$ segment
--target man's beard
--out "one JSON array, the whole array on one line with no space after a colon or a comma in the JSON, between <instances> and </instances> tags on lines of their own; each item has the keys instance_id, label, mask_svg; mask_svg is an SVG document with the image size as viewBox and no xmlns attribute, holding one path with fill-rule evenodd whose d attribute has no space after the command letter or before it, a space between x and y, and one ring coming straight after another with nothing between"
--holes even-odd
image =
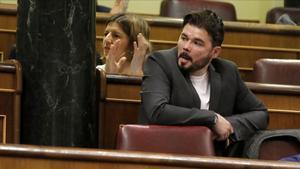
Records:
<instances>
[{"instance_id":1,"label":"man's beard","mask_svg":"<svg viewBox=\"0 0 300 169\"><path fill-rule=\"evenodd\" d=\"M191 73L191 72L199 70L203 68L208 64L210 63L211 57L208 55L200 60L201 61L199 64L199 61L195 63L188 53L184 52L182 52L182 54L181 52L177 58L177 64L179 58L183 58L190 61L191 63L192 61L192 65L188 67L185 67L181 65L178 65L180 69L183 73Z\"/></svg>"}]
</instances>

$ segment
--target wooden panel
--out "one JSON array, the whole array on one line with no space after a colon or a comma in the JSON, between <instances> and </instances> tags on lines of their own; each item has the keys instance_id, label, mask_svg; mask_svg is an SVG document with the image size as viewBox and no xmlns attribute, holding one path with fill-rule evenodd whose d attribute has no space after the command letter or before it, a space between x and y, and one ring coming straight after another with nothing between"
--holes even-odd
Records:
<instances>
[{"instance_id":1,"label":"wooden panel","mask_svg":"<svg viewBox=\"0 0 300 169\"><path fill-rule=\"evenodd\" d=\"M8 60L0 64L0 115L2 115L6 117L6 142L9 143L19 143L20 141L20 109L21 103L22 81L22 73L21 66L19 62L15 60Z\"/></svg>"},{"instance_id":2,"label":"wooden panel","mask_svg":"<svg viewBox=\"0 0 300 169\"><path fill-rule=\"evenodd\" d=\"M107 86L106 100L117 99L123 99L135 101L140 101L140 89L141 91L140 85L136 86L137 85L115 84L111 84Z\"/></svg>"},{"instance_id":3,"label":"wooden panel","mask_svg":"<svg viewBox=\"0 0 300 169\"><path fill-rule=\"evenodd\" d=\"M300 128L300 86L286 85L267 84L246 82L247 85L252 92L267 106L269 112L270 118L268 129L281 129L296 128Z\"/></svg>"},{"instance_id":4,"label":"wooden panel","mask_svg":"<svg viewBox=\"0 0 300 169\"><path fill-rule=\"evenodd\" d=\"M16 17L17 13L17 8L15 4L10 4L0 3L0 28L12 29L16 29L17 21Z\"/></svg>"},{"instance_id":5,"label":"wooden panel","mask_svg":"<svg viewBox=\"0 0 300 169\"><path fill-rule=\"evenodd\" d=\"M15 29L11 30L7 29L1 29L0 27L0 51L2 51L4 55L4 60L8 59L12 45L15 44L16 44L16 31Z\"/></svg>"},{"instance_id":6,"label":"wooden panel","mask_svg":"<svg viewBox=\"0 0 300 169\"><path fill-rule=\"evenodd\" d=\"M261 58L271 58L292 59L299 59L299 54L300 50L298 51L279 50L272 49L268 50L263 50L268 48L254 48L246 47L238 45L230 46L223 45L222 50L221 56L220 57L230 60L238 64L239 67L243 67L252 68L256 60L260 59Z\"/></svg>"},{"instance_id":7,"label":"wooden panel","mask_svg":"<svg viewBox=\"0 0 300 169\"><path fill-rule=\"evenodd\" d=\"M270 109L275 109L292 110L300 110L300 95L291 95L277 94L261 93L255 92L255 95L264 102L266 106Z\"/></svg>"},{"instance_id":8,"label":"wooden panel","mask_svg":"<svg viewBox=\"0 0 300 169\"><path fill-rule=\"evenodd\" d=\"M6 116L4 115L0 115L0 143L5 144L6 142L6 132L7 134L6 127L6 123L7 125L6 120Z\"/></svg>"},{"instance_id":9,"label":"wooden panel","mask_svg":"<svg viewBox=\"0 0 300 169\"><path fill-rule=\"evenodd\" d=\"M15 85L15 81L14 76L11 76L11 73L1 72L0 73L0 88L5 89L14 89Z\"/></svg>"},{"instance_id":10,"label":"wooden panel","mask_svg":"<svg viewBox=\"0 0 300 169\"><path fill-rule=\"evenodd\" d=\"M4 131L6 132L5 136L6 136L5 142L10 143L14 143L15 140L14 139L14 102L13 94L0 92L0 115L2 120L3 118L1 117L5 117L6 124L6 128ZM3 130L3 126L0 125L2 128ZM2 136L2 133L1 134Z\"/></svg>"},{"instance_id":11,"label":"wooden panel","mask_svg":"<svg viewBox=\"0 0 300 169\"><path fill-rule=\"evenodd\" d=\"M226 32L225 35L224 44L232 44L248 46L269 47L281 48L294 49L299 49L300 43L300 39L295 37L297 34L299 37L299 26L282 25L270 24L259 24L251 23L253 24L245 23L235 23L231 22L227 24L229 25L227 30L225 25ZM291 44L290 41L291 39L295 39L295 43ZM226 21L225 24L226 26Z\"/></svg>"},{"instance_id":12,"label":"wooden panel","mask_svg":"<svg viewBox=\"0 0 300 169\"><path fill-rule=\"evenodd\" d=\"M257 160L253 160L237 158L213 157L181 155L173 154L148 153L124 151L118 151L114 150L108 151L96 149L73 148L59 147L33 146L25 145L0 145L0 168L25 169L52 169L56 168L61 169L126 169L185 169L189 168L214 169L267 169L300 169L300 165L296 163L275 161Z\"/></svg>"},{"instance_id":13,"label":"wooden panel","mask_svg":"<svg viewBox=\"0 0 300 169\"><path fill-rule=\"evenodd\" d=\"M300 127L300 111L281 110L271 109L269 109L269 124L268 128L271 129L299 129Z\"/></svg>"},{"instance_id":14,"label":"wooden panel","mask_svg":"<svg viewBox=\"0 0 300 169\"><path fill-rule=\"evenodd\" d=\"M115 149L116 137L118 129L120 124L136 124L138 120L138 115L140 108L140 103L135 103L128 101L112 101L106 100L108 101L101 102L100 106L101 118L100 116L101 121L99 121L99 122L102 127L101 126L100 137L100 147L107 149Z\"/></svg>"}]
</instances>

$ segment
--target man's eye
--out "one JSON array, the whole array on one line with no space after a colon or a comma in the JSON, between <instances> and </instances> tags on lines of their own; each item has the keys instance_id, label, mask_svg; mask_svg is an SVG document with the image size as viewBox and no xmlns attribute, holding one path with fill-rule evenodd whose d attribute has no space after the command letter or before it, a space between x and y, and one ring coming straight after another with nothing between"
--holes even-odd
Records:
<instances>
[{"instance_id":1,"label":"man's eye","mask_svg":"<svg viewBox=\"0 0 300 169\"><path fill-rule=\"evenodd\" d=\"M195 41L194 44L198 46L203 46L203 43L199 42L200 41Z\"/></svg>"},{"instance_id":2,"label":"man's eye","mask_svg":"<svg viewBox=\"0 0 300 169\"><path fill-rule=\"evenodd\" d=\"M186 39L187 41L187 37L181 36L181 39L185 41Z\"/></svg>"}]
</instances>

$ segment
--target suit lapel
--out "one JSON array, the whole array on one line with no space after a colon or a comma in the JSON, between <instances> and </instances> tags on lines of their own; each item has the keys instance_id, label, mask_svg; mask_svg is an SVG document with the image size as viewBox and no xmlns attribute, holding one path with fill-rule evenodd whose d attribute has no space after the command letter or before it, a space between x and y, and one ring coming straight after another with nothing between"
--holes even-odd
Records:
<instances>
[{"instance_id":1,"label":"suit lapel","mask_svg":"<svg viewBox=\"0 0 300 169\"><path fill-rule=\"evenodd\" d=\"M214 65L210 65L209 68L209 76L211 92L210 93L210 98L209 109L217 112L218 111L217 109L220 101L221 89L221 78L220 74L216 72L214 67L212 66Z\"/></svg>"}]
</instances>

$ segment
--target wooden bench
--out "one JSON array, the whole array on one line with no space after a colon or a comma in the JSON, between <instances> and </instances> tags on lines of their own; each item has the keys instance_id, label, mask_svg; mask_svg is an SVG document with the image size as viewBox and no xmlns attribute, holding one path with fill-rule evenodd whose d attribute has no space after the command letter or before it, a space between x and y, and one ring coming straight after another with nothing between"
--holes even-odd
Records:
<instances>
[{"instance_id":1,"label":"wooden bench","mask_svg":"<svg viewBox=\"0 0 300 169\"><path fill-rule=\"evenodd\" d=\"M20 143L20 109L21 103L22 81L22 73L21 66L19 62L15 60L8 60L0 64L0 128L1 134L0 132L1 140L0 138L1 143Z\"/></svg>"},{"instance_id":2,"label":"wooden bench","mask_svg":"<svg viewBox=\"0 0 300 169\"><path fill-rule=\"evenodd\" d=\"M137 152L125 151L92 149L80 148L54 147L23 145L0 145L0 168L25 169L25 168L36 169L51 169L55 168L64 169L114 169L119 168L150 169L185 169L190 168L213 169L267 169L300 169L300 164L290 162L259 160L255 160L236 158L217 157L195 156L185 155Z\"/></svg>"},{"instance_id":3,"label":"wooden bench","mask_svg":"<svg viewBox=\"0 0 300 169\"><path fill-rule=\"evenodd\" d=\"M99 124L99 147L112 149L115 145L115 137L120 124L136 124L138 119L138 114L140 110L141 99L140 96L141 85L142 79L139 77L131 77L127 76L106 74L102 71L97 70L99 79L98 87L100 88L97 95L100 95L99 104L99 113L100 117ZM259 99L261 99L268 108L270 119L268 129L277 129L300 128L300 86L281 85L263 84L250 82L246 82L246 84Z\"/></svg>"},{"instance_id":4,"label":"wooden bench","mask_svg":"<svg viewBox=\"0 0 300 169\"><path fill-rule=\"evenodd\" d=\"M270 117L269 128L271 129L296 128L300 128L300 86L288 85L284 85L268 84L258 83L246 82L247 85L257 97L263 101L268 108L269 113Z\"/></svg>"}]
</instances>

